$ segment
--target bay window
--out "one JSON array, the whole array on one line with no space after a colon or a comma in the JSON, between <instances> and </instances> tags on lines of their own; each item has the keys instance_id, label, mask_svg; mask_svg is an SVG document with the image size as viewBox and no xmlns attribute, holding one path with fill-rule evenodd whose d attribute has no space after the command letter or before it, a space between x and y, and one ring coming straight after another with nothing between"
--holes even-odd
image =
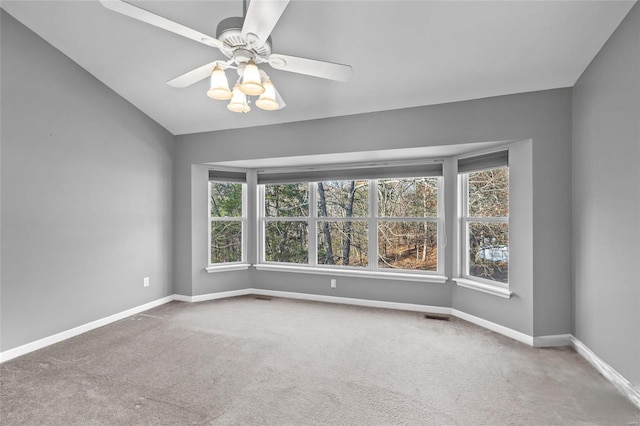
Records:
<instances>
[{"instance_id":1,"label":"bay window","mask_svg":"<svg viewBox=\"0 0 640 426\"><path fill-rule=\"evenodd\" d=\"M442 162L434 162L426 164L386 167L277 172L258 172L261 211L260 220L260 264L388 273L405 273L443 275L443 264L438 241L443 233L442 172Z\"/></svg>"}]
</instances>

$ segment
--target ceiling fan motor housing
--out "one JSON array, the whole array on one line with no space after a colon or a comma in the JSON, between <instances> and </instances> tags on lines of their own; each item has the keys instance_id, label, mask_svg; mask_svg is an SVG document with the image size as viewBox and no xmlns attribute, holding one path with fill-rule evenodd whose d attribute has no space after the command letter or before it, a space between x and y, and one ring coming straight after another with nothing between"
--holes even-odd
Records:
<instances>
[{"instance_id":1,"label":"ceiling fan motor housing","mask_svg":"<svg viewBox=\"0 0 640 426\"><path fill-rule=\"evenodd\" d=\"M272 41L270 36L264 45L260 46L250 44L242 35L242 27L244 23L244 18L240 17L230 17L223 20L217 25L216 38L225 45L229 49L221 49L226 56L235 60L236 56L240 62L236 61L236 63L244 63L251 59L257 62L265 62L272 52ZM244 60L248 52L255 57Z\"/></svg>"}]
</instances>

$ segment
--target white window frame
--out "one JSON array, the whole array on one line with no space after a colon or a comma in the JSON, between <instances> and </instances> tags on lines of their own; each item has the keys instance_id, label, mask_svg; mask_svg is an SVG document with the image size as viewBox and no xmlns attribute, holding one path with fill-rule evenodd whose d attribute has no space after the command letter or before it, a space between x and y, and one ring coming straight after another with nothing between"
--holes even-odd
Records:
<instances>
[{"instance_id":1,"label":"white window frame","mask_svg":"<svg viewBox=\"0 0 640 426\"><path fill-rule=\"evenodd\" d=\"M444 275L444 235L445 231L444 180L444 176L425 176L432 178L437 178L438 200L437 217L378 217L377 190L378 179L368 179L369 201L369 215L365 217L317 217L317 182L307 182L309 193L309 216L304 218L298 217L265 217L265 185L258 185L259 201L259 253L257 269L272 270L289 270L298 272L397 279L444 283L447 279ZM378 225L380 221L413 222L435 222L437 226L437 271L432 271L385 268L378 268ZM369 263L366 267L318 264L317 257L318 237L317 224L325 221L334 222L357 221L368 222L368 253ZM265 223L271 221L304 221L308 223L308 262L304 264L265 261Z\"/></svg>"},{"instance_id":2,"label":"white window frame","mask_svg":"<svg viewBox=\"0 0 640 426\"><path fill-rule=\"evenodd\" d=\"M286 262L280 262L266 261L265 258L265 224L268 222L307 222L308 234L308 241L311 241L310 224L310 217L312 208L311 201L311 183L307 183L309 194L309 216L301 217L280 217L282 216L267 217L265 209L265 185L257 184L258 189L259 217L259 227L258 236L259 240L258 245L258 263L266 265L279 265L288 266L307 267L311 257L311 246L308 250L308 261L306 264ZM306 182L298 182L302 184Z\"/></svg>"},{"instance_id":3,"label":"white window frame","mask_svg":"<svg viewBox=\"0 0 640 426\"><path fill-rule=\"evenodd\" d=\"M460 205L461 209L460 222L460 251L459 255L460 263L459 267L460 277L453 280L459 285L502 297L509 298L512 294L509 282L505 283L497 281L469 275L469 224L474 222L497 223L507 223L510 231L509 217L469 217L469 191L468 182L469 174L476 171L469 171L471 172L461 173L458 177L458 186L461 200ZM509 169L508 165L494 168L496 169L505 168ZM510 178L509 180L509 194L511 191ZM509 273L509 280L512 278Z\"/></svg>"},{"instance_id":4,"label":"white window frame","mask_svg":"<svg viewBox=\"0 0 640 426\"><path fill-rule=\"evenodd\" d=\"M247 226L248 216L247 203L248 199L247 190L247 183L243 182L236 182L209 180L207 184L207 191L208 195L207 202L208 229L207 236L208 242L207 263L206 272L219 272L224 271L246 269L250 266L247 262L248 247ZM212 222L241 222L241 261L232 262L211 263L211 246L212 242L211 238ZM241 185L242 189L242 215L239 217L219 217L211 215L211 182L215 182L237 184Z\"/></svg>"}]
</instances>

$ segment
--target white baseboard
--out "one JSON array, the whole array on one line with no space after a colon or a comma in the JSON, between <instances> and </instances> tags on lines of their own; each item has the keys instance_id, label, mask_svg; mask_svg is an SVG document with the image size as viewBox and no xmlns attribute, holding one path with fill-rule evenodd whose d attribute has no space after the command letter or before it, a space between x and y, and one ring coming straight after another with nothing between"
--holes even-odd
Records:
<instances>
[{"instance_id":1,"label":"white baseboard","mask_svg":"<svg viewBox=\"0 0 640 426\"><path fill-rule=\"evenodd\" d=\"M553 335L537 336L533 338L533 347L550 347L571 346L571 342L572 334L560 334L558 335Z\"/></svg>"},{"instance_id":2,"label":"white baseboard","mask_svg":"<svg viewBox=\"0 0 640 426\"><path fill-rule=\"evenodd\" d=\"M607 363L599 357L590 349L574 336L571 336L571 342L576 351L592 365L597 370L606 378L622 393L633 403L640 409L640 387L634 385Z\"/></svg>"},{"instance_id":3,"label":"white baseboard","mask_svg":"<svg viewBox=\"0 0 640 426\"><path fill-rule=\"evenodd\" d=\"M533 337L523 333L475 316L452 308L452 315L482 327L490 330L531 346L533 346L534 341Z\"/></svg>"},{"instance_id":4,"label":"white baseboard","mask_svg":"<svg viewBox=\"0 0 640 426\"><path fill-rule=\"evenodd\" d=\"M174 300L173 294L156 300L109 316L82 325L14 348L0 352L0 363L34 351L70 338L114 322L149 309L156 307Z\"/></svg>"},{"instance_id":5,"label":"white baseboard","mask_svg":"<svg viewBox=\"0 0 640 426\"><path fill-rule=\"evenodd\" d=\"M174 300L178 301L191 302L199 302L220 299L240 296L252 294L252 289L248 288L246 289L236 290L214 293L210 293L202 295L193 296L189 296L174 294L173 296Z\"/></svg>"},{"instance_id":6,"label":"white baseboard","mask_svg":"<svg viewBox=\"0 0 640 426\"><path fill-rule=\"evenodd\" d=\"M372 307L428 313L441 314L451 314L451 309L447 307L443 307L403 303L372 300L341 297L302 293L279 291L259 289L249 289L251 294L276 297L332 303Z\"/></svg>"},{"instance_id":7,"label":"white baseboard","mask_svg":"<svg viewBox=\"0 0 640 426\"><path fill-rule=\"evenodd\" d=\"M177 294L173 294L173 300L177 301L186 302L192 302L192 296L189 296Z\"/></svg>"}]
</instances>

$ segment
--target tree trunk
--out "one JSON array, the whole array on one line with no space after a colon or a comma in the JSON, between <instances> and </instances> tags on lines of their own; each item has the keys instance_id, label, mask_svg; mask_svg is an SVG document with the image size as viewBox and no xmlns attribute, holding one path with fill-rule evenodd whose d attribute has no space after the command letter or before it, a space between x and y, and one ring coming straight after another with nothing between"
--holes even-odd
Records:
<instances>
[{"instance_id":1,"label":"tree trunk","mask_svg":"<svg viewBox=\"0 0 640 426\"><path fill-rule=\"evenodd\" d=\"M426 261L427 254L428 234L428 222L424 222L424 239L423 243L422 260L423 262Z\"/></svg>"},{"instance_id":2,"label":"tree trunk","mask_svg":"<svg viewBox=\"0 0 640 426\"><path fill-rule=\"evenodd\" d=\"M326 249L325 264L333 264L334 255L333 257L331 234L330 235L329 223L324 219L323 226L323 233L326 245ZM318 192L320 200L320 212L322 217L326 218L327 216L326 201L324 189L322 182L318 182Z\"/></svg>"},{"instance_id":3,"label":"tree trunk","mask_svg":"<svg viewBox=\"0 0 640 426\"><path fill-rule=\"evenodd\" d=\"M428 234L428 223L424 221L424 239L423 243L422 262L426 261L427 252ZM423 208L425 218L427 216L426 211L427 213L427 194L426 187L423 193Z\"/></svg>"},{"instance_id":4,"label":"tree trunk","mask_svg":"<svg viewBox=\"0 0 640 426\"><path fill-rule=\"evenodd\" d=\"M350 259L351 240L352 228L352 221L346 221L344 230L345 234L345 238L343 244L343 265L349 265ZM349 218L353 216L353 209L355 190L355 181L351 181L349 190L347 203L345 215Z\"/></svg>"}]
</instances>

